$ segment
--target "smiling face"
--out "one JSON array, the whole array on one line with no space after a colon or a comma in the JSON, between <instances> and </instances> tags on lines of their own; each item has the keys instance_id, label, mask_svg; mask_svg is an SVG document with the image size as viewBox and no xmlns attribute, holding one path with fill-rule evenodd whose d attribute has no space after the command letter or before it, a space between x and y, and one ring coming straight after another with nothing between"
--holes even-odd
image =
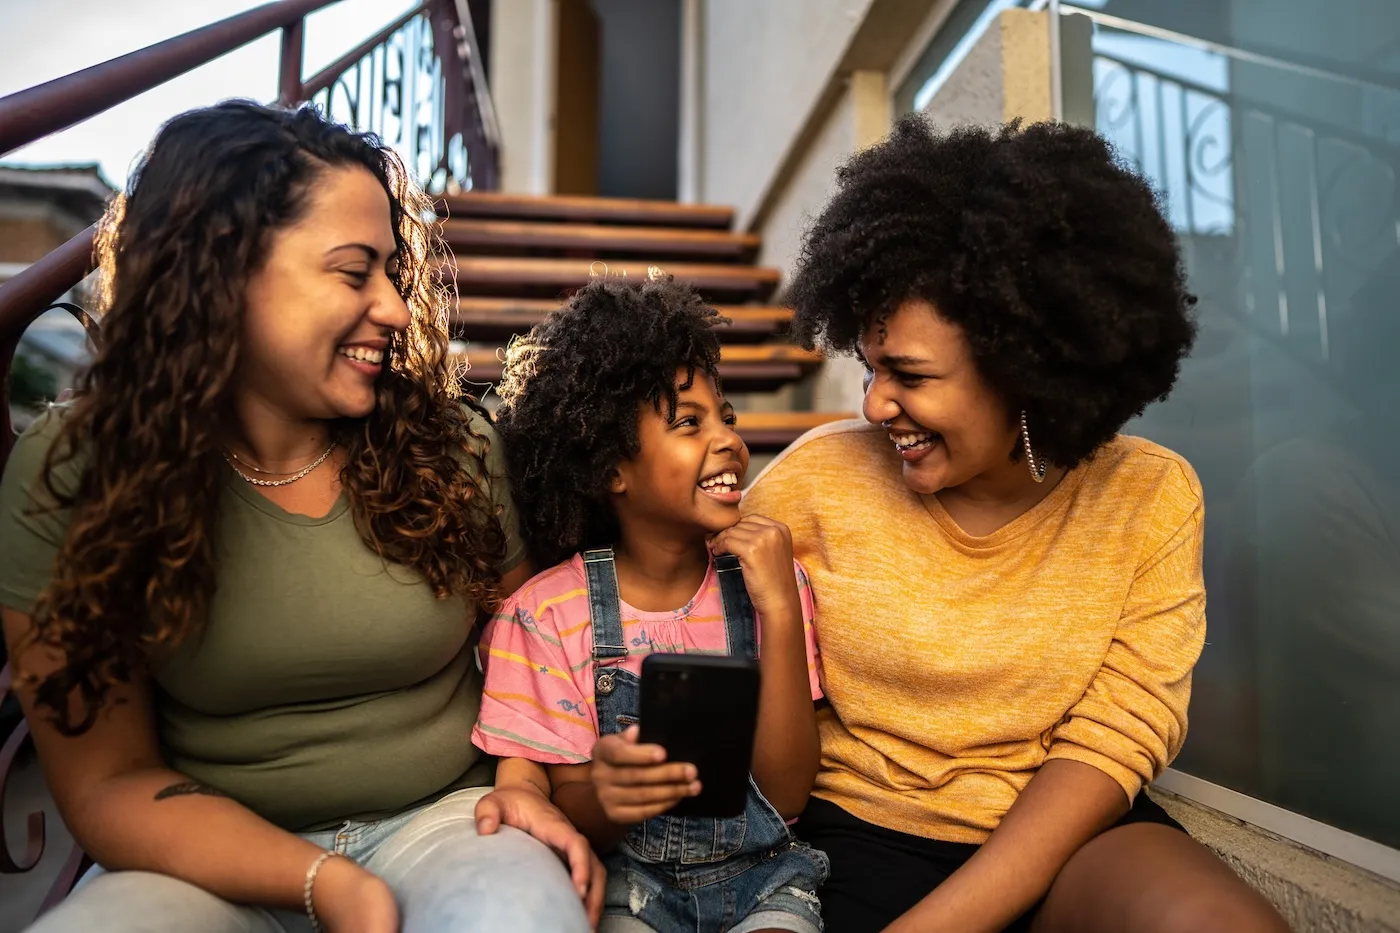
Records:
<instances>
[{"instance_id":1,"label":"smiling face","mask_svg":"<svg viewBox=\"0 0 1400 933\"><path fill-rule=\"evenodd\" d=\"M648 404L642 406L639 425L640 450L636 456L618 465L610 489L618 519L624 529L642 524L682 536L714 534L739 522L740 491L749 463L749 450L734 429L735 417L732 406L718 393L713 377L697 371L692 387L678 390L678 402L673 419ZM678 370L676 386L681 386L687 374L684 369Z\"/></svg>"},{"instance_id":2,"label":"smiling face","mask_svg":"<svg viewBox=\"0 0 1400 933\"><path fill-rule=\"evenodd\" d=\"M357 168L327 168L316 178L305 214L296 224L273 234L264 263L249 277L243 326L243 353L236 386L242 400L292 421L366 417L374 410L377 380L388 360L390 339L410 324L410 313L392 278L398 259L387 191L368 170Z\"/></svg>"},{"instance_id":3,"label":"smiling face","mask_svg":"<svg viewBox=\"0 0 1400 933\"><path fill-rule=\"evenodd\" d=\"M962 330L939 316L931 304L918 299L906 301L882 323L871 326L861 338L860 350L867 371L863 412L868 421L884 426L904 462L903 476L908 487L927 496L977 479L997 477L1026 468L1009 460L1018 438L1019 422L981 378Z\"/></svg>"}]
</instances>

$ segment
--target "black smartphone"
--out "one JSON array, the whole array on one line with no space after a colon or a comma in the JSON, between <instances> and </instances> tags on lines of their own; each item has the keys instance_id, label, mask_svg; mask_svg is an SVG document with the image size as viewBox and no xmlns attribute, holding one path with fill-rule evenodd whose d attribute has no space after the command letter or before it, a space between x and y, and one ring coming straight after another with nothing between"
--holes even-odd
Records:
<instances>
[{"instance_id":1,"label":"black smartphone","mask_svg":"<svg viewBox=\"0 0 1400 933\"><path fill-rule=\"evenodd\" d=\"M700 795L683 800L669 814L677 816L724 818L739 816L745 808L758 711L759 671L757 662L741 657L657 653L643 660L639 704L639 742L659 744L667 750L667 761L695 764L702 787Z\"/></svg>"}]
</instances>

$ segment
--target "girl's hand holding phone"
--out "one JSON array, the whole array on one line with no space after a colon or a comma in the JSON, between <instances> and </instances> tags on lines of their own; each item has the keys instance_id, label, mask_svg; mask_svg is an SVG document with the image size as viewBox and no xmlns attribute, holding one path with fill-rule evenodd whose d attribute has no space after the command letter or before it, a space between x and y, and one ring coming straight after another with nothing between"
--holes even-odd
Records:
<instances>
[{"instance_id":1,"label":"girl's hand holding phone","mask_svg":"<svg viewBox=\"0 0 1400 933\"><path fill-rule=\"evenodd\" d=\"M693 764L666 762L666 749L654 744L638 744L638 726L633 726L622 732L604 736L594 745L591 777L598 799L608 819L616 824L631 826L667 812L684 799L701 792Z\"/></svg>"}]
</instances>

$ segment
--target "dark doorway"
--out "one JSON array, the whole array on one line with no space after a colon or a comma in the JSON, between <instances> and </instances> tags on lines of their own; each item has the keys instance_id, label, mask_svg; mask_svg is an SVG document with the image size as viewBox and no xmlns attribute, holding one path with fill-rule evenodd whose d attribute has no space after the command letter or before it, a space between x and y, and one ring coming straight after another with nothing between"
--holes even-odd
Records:
<instances>
[{"instance_id":1,"label":"dark doorway","mask_svg":"<svg viewBox=\"0 0 1400 933\"><path fill-rule=\"evenodd\" d=\"M599 85L597 190L600 195L674 200L677 196L680 93L681 0L591 0L598 22L601 67Z\"/></svg>"}]
</instances>

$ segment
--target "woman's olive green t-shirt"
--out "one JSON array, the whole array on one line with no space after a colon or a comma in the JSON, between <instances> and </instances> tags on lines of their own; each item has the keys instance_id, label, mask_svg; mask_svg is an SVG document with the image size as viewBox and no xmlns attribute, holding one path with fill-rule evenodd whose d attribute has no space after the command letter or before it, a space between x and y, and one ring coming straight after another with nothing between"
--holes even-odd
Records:
<instances>
[{"instance_id":1,"label":"woman's olive green t-shirt","mask_svg":"<svg viewBox=\"0 0 1400 933\"><path fill-rule=\"evenodd\" d=\"M343 493L326 516L315 518L286 512L229 471L220 494L216 539L216 588L202 630L152 673L158 739L169 766L230 796L282 828L305 830L391 814L451 790L491 783L494 764L468 740L480 708L482 682L468 641L478 608L462 598L438 599L422 576L384 560L363 544ZM50 581L69 518L63 511L35 511L50 500L42 481L45 457L62 421L63 407L54 407L19 438L0 482L0 603L28 613ZM486 487L507 533L507 551L502 572L517 566L526 556L498 439L490 424L473 413L473 430L488 439ZM84 463L79 457L62 466L55 478L60 489L73 489Z\"/></svg>"}]
</instances>

